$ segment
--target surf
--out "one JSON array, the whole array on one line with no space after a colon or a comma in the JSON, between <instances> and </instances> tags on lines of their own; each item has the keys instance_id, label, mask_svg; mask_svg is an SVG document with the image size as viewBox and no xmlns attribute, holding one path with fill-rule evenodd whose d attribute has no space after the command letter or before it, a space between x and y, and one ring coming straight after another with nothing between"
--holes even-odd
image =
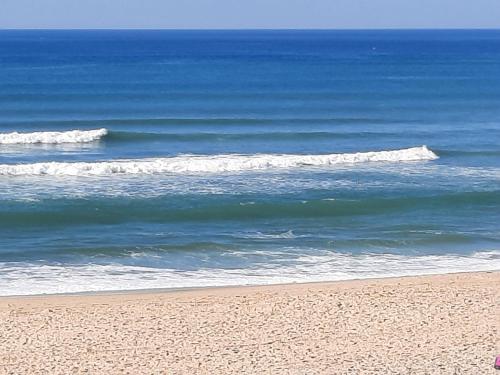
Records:
<instances>
[{"instance_id":1,"label":"surf","mask_svg":"<svg viewBox=\"0 0 500 375\"><path fill-rule=\"evenodd\" d=\"M53 144L76 143L87 143L97 141L104 137L108 134L108 130L104 128L99 129L87 130L75 130L59 132L52 131L48 132L40 132L22 133L18 132L4 133L0 133L0 144L7 145L38 144Z\"/></svg>"},{"instance_id":2,"label":"surf","mask_svg":"<svg viewBox=\"0 0 500 375\"><path fill-rule=\"evenodd\" d=\"M333 252L327 255L305 255L294 260L291 264L274 267L260 267L250 270L242 267L229 269L216 267L193 270L183 270L159 267L113 264L92 264L77 265L47 264L31 262L0 263L0 295L28 295L50 293L73 293L95 291L129 290L163 288L175 288L246 285L260 285L284 283L327 281L438 274L479 271L485 272L498 270L500 266L500 251L495 249L474 252L464 255L454 254L432 255L402 255L366 253L355 255Z\"/></svg>"},{"instance_id":3,"label":"surf","mask_svg":"<svg viewBox=\"0 0 500 375\"><path fill-rule=\"evenodd\" d=\"M153 174L170 173L174 174L203 173L217 173L255 171L279 169L291 169L313 167L334 167L339 165L375 162L389 162L393 163L402 162L427 161L438 159L438 156L425 146L397 150L334 154L259 154L245 155L241 154L201 155L183 155L166 158L146 159L130 159L94 162L44 162L28 164L0 164L0 176L7 176L46 175L51 176L93 176L133 174Z\"/></svg>"}]
</instances>

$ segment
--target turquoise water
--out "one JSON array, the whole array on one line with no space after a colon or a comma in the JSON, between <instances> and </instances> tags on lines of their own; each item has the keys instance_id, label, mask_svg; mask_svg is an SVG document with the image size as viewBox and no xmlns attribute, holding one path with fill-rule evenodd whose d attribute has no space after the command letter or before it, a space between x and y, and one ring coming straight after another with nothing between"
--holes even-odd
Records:
<instances>
[{"instance_id":1,"label":"turquoise water","mask_svg":"<svg viewBox=\"0 0 500 375\"><path fill-rule=\"evenodd\" d=\"M500 31L0 31L0 294L28 294L108 290L329 280L460 271L500 269Z\"/></svg>"}]
</instances>

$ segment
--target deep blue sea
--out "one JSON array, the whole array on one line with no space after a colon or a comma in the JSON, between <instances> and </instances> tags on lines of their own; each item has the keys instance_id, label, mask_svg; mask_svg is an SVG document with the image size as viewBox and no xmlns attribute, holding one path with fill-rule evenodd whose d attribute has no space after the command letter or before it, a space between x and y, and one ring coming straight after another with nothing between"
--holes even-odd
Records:
<instances>
[{"instance_id":1,"label":"deep blue sea","mask_svg":"<svg viewBox=\"0 0 500 375\"><path fill-rule=\"evenodd\" d=\"M0 295L315 281L480 270L500 270L500 31L425 31L0 31Z\"/></svg>"}]
</instances>

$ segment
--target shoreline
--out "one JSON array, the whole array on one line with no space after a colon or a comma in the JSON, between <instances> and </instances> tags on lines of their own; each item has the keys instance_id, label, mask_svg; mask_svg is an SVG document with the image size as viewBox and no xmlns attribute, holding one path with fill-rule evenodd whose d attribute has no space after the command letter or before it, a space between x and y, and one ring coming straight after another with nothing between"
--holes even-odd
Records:
<instances>
[{"instance_id":1,"label":"shoreline","mask_svg":"<svg viewBox=\"0 0 500 375\"><path fill-rule=\"evenodd\" d=\"M130 293L106 293L82 295L44 295L0 298L0 362L0 373L41 373L64 374L71 368L77 373L107 373L230 374L234 373L315 374L348 373L373 374L428 373L451 374L496 374L493 365L494 357L500 353L500 308L500 271L491 271L404 277L256 286L203 288L162 291L146 290Z\"/></svg>"},{"instance_id":2,"label":"shoreline","mask_svg":"<svg viewBox=\"0 0 500 375\"><path fill-rule=\"evenodd\" d=\"M335 280L317 281L304 281L260 284L224 285L218 285L201 287L199 286L173 287L144 288L134 289L124 289L72 292L50 293L26 294L0 295L0 302L4 299L23 299L53 297L73 297L118 295L141 294L163 294L188 292L197 291L207 291L221 289L221 290L245 288L253 288L282 287L300 285L330 284L371 281L378 281L413 278L453 275L500 273L500 269L494 269L490 270L479 270L451 272L442 272L418 274L412 274L397 276L380 276L361 278L355 278Z\"/></svg>"}]
</instances>

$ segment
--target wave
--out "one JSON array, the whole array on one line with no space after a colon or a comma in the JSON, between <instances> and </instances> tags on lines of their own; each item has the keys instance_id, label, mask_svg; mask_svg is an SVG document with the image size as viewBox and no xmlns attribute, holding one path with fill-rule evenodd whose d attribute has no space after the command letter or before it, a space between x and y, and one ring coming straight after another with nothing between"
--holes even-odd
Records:
<instances>
[{"instance_id":1,"label":"wave","mask_svg":"<svg viewBox=\"0 0 500 375\"><path fill-rule=\"evenodd\" d=\"M257 268L203 268L191 270L183 270L167 268L122 265L118 264L97 264L75 265L24 263L0 263L0 295L15 295L124 290L242 285L258 285L300 282L313 282L432 274L445 273L500 270L500 251L492 250L463 255L450 254L413 256L388 254L368 254L354 255L338 253L332 253L325 255L308 255L298 258L293 264L287 265L264 266Z\"/></svg>"},{"instance_id":2,"label":"wave","mask_svg":"<svg viewBox=\"0 0 500 375\"><path fill-rule=\"evenodd\" d=\"M476 150L472 151L460 150L448 150L445 149L441 150L437 150L437 151L441 156L466 157L496 157L500 156L500 150Z\"/></svg>"},{"instance_id":3,"label":"wave","mask_svg":"<svg viewBox=\"0 0 500 375\"><path fill-rule=\"evenodd\" d=\"M208 132L186 133L158 133L138 132L116 131L110 131L105 139L109 142L131 142L135 143L139 142L156 141L160 140L165 141L185 142L200 141L267 141L271 140L286 141L306 140L347 139L372 139L376 137L403 137L408 136L403 133L375 132L329 132L324 131L306 132L282 132L284 131L268 132L236 133L212 133Z\"/></svg>"},{"instance_id":4,"label":"wave","mask_svg":"<svg viewBox=\"0 0 500 375\"><path fill-rule=\"evenodd\" d=\"M75 143L85 143L97 141L108 134L108 130L104 128L100 129L90 130L76 130L57 132L43 132L21 133L17 132L7 133L0 133L0 144L8 145L17 144L52 144Z\"/></svg>"},{"instance_id":5,"label":"wave","mask_svg":"<svg viewBox=\"0 0 500 375\"><path fill-rule=\"evenodd\" d=\"M167 266L180 257L188 257L193 260L197 257L202 258L207 266L227 262L232 263L231 258L247 259L246 267L261 261L253 256L265 256L280 262L307 254L329 253L333 251L358 255L364 253L383 254L388 252L397 254L432 255L454 252L460 249L459 254L480 243L495 247L500 243L500 239L490 235L479 235L472 233L431 231L415 233L411 230L390 233L392 238L371 236L364 238L333 238L332 236L297 234L291 231L275 234L267 234L260 232L247 233L243 232L226 233L223 241L213 241L177 242L172 238L166 243L122 245L111 244L100 246L58 247L54 248L40 247L26 249L21 252L14 248L1 250L2 260L6 262L16 262L39 259L55 260L70 259L88 262L113 260L127 262L133 258L138 260L137 264L150 265L150 260L154 259L154 266ZM195 261L191 265L200 264ZM215 259L215 263L210 262Z\"/></svg>"},{"instance_id":6,"label":"wave","mask_svg":"<svg viewBox=\"0 0 500 375\"><path fill-rule=\"evenodd\" d=\"M318 155L266 154L245 155L233 154L207 156L185 155L167 158L103 161L99 162L50 162L27 164L0 164L0 175L5 176L45 175L56 176L96 176L122 174L196 173L213 173L236 172L276 169L286 169L306 167L328 167L345 164L352 164L372 162L401 162L435 160L439 157L425 146L400 150Z\"/></svg>"},{"instance_id":7,"label":"wave","mask_svg":"<svg viewBox=\"0 0 500 375\"><path fill-rule=\"evenodd\" d=\"M268 125L272 124L279 125L331 124L350 125L401 123L406 124L418 123L415 121L406 119L366 117L305 117L299 118L293 117L287 118L265 117L248 117L231 116L227 117L142 117L132 118L128 117L118 118L95 118L86 120L82 119L59 119L55 118L48 120L41 120L36 123L41 126L66 126L91 127L96 125L104 127L116 125L158 125L167 126L171 125L176 126L204 125L231 126L236 125L241 126ZM7 122L8 125L15 126L27 126L32 124L32 121L15 120Z\"/></svg>"},{"instance_id":8,"label":"wave","mask_svg":"<svg viewBox=\"0 0 500 375\"><path fill-rule=\"evenodd\" d=\"M222 200L212 201L198 201L188 198L183 202L179 196L175 201L167 197L134 199L127 200L122 198L93 200L77 199L43 200L34 204L30 202L10 202L8 211L0 211L0 228L54 227L71 225L100 224L113 225L127 222L174 223L185 222L204 222L229 221L234 222L290 218L326 220L336 220L337 218L400 213L427 210L429 214L437 210L463 215L470 209L497 208L500 201L500 190L495 191L451 193L428 196L414 197L379 198L324 200L299 201L257 202L251 205L242 205L237 202L230 202ZM293 233L283 233L278 236L291 236Z\"/></svg>"}]
</instances>

